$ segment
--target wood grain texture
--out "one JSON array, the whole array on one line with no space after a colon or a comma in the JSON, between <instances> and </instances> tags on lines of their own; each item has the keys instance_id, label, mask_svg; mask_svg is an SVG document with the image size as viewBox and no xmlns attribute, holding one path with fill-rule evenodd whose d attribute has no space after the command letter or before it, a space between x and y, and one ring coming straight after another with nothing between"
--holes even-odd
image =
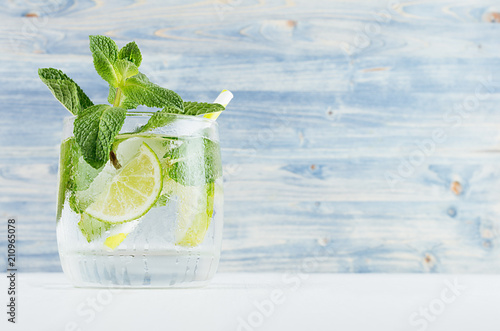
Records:
<instances>
[{"instance_id":1,"label":"wood grain texture","mask_svg":"<svg viewBox=\"0 0 500 331\"><path fill-rule=\"evenodd\" d=\"M143 70L152 80L179 92L185 100L213 100L222 88L230 89L236 97L219 120L225 177L225 228L221 271L270 271L301 270L309 262L315 262L314 272L500 272L500 111L500 36L498 1L321 1L317 0L153 1L117 1L60 0L38 3L1 1L0 20L0 210L3 220L12 215L19 219L20 265L24 271L60 271L54 230L58 153L63 117L68 115L37 78L37 67L58 67L70 75L96 102L105 102L107 86L92 69L87 35L105 34L114 38L119 45L135 39L143 53ZM0 246L5 245L5 225L1 228ZM0 254L0 267L5 268L5 256Z\"/></svg>"}]
</instances>

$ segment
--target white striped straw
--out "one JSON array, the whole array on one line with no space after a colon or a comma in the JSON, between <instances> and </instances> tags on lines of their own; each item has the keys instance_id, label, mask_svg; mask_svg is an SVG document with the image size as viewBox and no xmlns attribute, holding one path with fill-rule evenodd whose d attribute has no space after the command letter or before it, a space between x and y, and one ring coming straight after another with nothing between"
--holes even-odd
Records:
<instances>
[{"instance_id":1,"label":"white striped straw","mask_svg":"<svg viewBox=\"0 0 500 331\"><path fill-rule=\"evenodd\" d=\"M215 103L223 105L224 107L228 107L227 106L232 99L233 98L233 94L229 91L227 90L223 90L219 95L214 102ZM208 118L214 120L216 120L221 113L221 111L218 112L210 113L204 115L203 117Z\"/></svg>"}]
</instances>

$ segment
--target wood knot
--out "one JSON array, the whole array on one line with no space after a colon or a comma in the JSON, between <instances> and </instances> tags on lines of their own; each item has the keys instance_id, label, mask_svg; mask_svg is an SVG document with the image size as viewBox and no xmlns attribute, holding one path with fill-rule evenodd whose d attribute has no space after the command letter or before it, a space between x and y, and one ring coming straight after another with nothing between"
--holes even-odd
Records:
<instances>
[{"instance_id":1,"label":"wood knot","mask_svg":"<svg viewBox=\"0 0 500 331\"><path fill-rule=\"evenodd\" d=\"M287 20L286 22L286 26L290 28L295 28L297 25L297 21L293 20Z\"/></svg>"},{"instance_id":2,"label":"wood knot","mask_svg":"<svg viewBox=\"0 0 500 331\"><path fill-rule=\"evenodd\" d=\"M389 67L376 67L372 68L367 68L362 70L362 72L371 72L384 71L389 70Z\"/></svg>"},{"instance_id":3,"label":"wood knot","mask_svg":"<svg viewBox=\"0 0 500 331\"><path fill-rule=\"evenodd\" d=\"M492 242L489 240L484 240L482 244L485 249L491 249L492 247Z\"/></svg>"},{"instance_id":4,"label":"wood knot","mask_svg":"<svg viewBox=\"0 0 500 331\"><path fill-rule=\"evenodd\" d=\"M37 13L33 12L29 12L24 15L26 17L39 17L39 15Z\"/></svg>"},{"instance_id":5,"label":"wood knot","mask_svg":"<svg viewBox=\"0 0 500 331\"><path fill-rule=\"evenodd\" d=\"M488 229L484 229L481 234L482 237L486 239L491 239L495 237L495 236L492 230Z\"/></svg>"},{"instance_id":6,"label":"wood knot","mask_svg":"<svg viewBox=\"0 0 500 331\"><path fill-rule=\"evenodd\" d=\"M313 163L310 167L310 168L312 171L316 170L317 166L314 164Z\"/></svg>"},{"instance_id":7,"label":"wood knot","mask_svg":"<svg viewBox=\"0 0 500 331\"><path fill-rule=\"evenodd\" d=\"M483 20L490 23L500 23L500 13L496 12L491 12L486 14L485 13Z\"/></svg>"},{"instance_id":8,"label":"wood knot","mask_svg":"<svg viewBox=\"0 0 500 331\"><path fill-rule=\"evenodd\" d=\"M462 191L462 186L459 181L454 181L451 183L450 190L456 195L460 195Z\"/></svg>"},{"instance_id":9,"label":"wood knot","mask_svg":"<svg viewBox=\"0 0 500 331\"><path fill-rule=\"evenodd\" d=\"M432 269L436 263L436 260L434 256L428 253L426 253L423 260L423 265L428 269Z\"/></svg>"},{"instance_id":10,"label":"wood knot","mask_svg":"<svg viewBox=\"0 0 500 331\"><path fill-rule=\"evenodd\" d=\"M327 244L328 244L330 240L327 238L318 238L317 241L319 245L323 247L327 246Z\"/></svg>"}]
</instances>

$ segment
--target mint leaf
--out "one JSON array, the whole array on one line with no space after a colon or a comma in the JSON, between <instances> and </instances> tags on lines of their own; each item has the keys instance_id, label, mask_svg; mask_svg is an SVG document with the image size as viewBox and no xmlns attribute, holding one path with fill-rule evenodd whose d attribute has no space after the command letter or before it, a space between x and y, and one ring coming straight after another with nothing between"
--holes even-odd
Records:
<instances>
[{"instance_id":1,"label":"mint leaf","mask_svg":"<svg viewBox=\"0 0 500 331\"><path fill-rule=\"evenodd\" d=\"M101 237L102 233L110 229L113 225L103 222L102 222L95 218L87 214L83 213L79 222L78 221L78 226L80 230L89 243L95 239Z\"/></svg>"},{"instance_id":2,"label":"mint leaf","mask_svg":"<svg viewBox=\"0 0 500 331\"><path fill-rule=\"evenodd\" d=\"M166 206L168 202L170 199L171 192L167 193L166 193L159 196L157 200L153 206L153 208Z\"/></svg>"},{"instance_id":3,"label":"mint leaf","mask_svg":"<svg viewBox=\"0 0 500 331\"><path fill-rule=\"evenodd\" d=\"M82 156L81 151L74 137L70 137L61 143L59 168L60 172L57 219L60 218L65 199L69 194L69 204L72 210L80 214L82 210L81 206L83 205L76 195L77 192L87 190L94 180L99 174L102 168L95 169L86 162L84 160Z\"/></svg>"},{"instance_id":4,"label":"mint leaf","mask_svg":"<svg viewBox=\"0 0 500 331\"><path fill-rule=\"evenodd\" d=\"M134 41L132 41L119 50L118 57L120 59L125 59L135 64L135 66L139 67L142 61L142 56L140 51L137 45Z\"/></svg>"},{"instance_id":5,"label":"mint leaf","mask_svg":"<svg viewBox=\"0 0 500 331\"><path fill-rule=\"evenodd\" d=\"M63 80L47 79L49 80L44 80L44 82L55 97L68 111L74 115L78 114L82 109L82 108L79 102L76 86L73 82Z\"/></svg>"},{"instance_id":6,"label":"mint leaf","mask_svg":"<svg viewBox=\"0 0 500 331\"><path fill-rule=\"evenodd\" d=\"M126 80L126 79L139 73L138 67L132 62L129 61L125 59L120 59L115 62L114 66L115 72L117 75L119 84L120 83Z\"/></svg>"},{"instance_id":7,"label":"mint leaf","mask_svg":"<svg viewBox=\"0 0 500 331\"><path fill-rule=\"evenodd\" d=\"M213 182L222 175L222 168L220 156L220 148L218 143L206 138L199 137L183 140L182 144L178 147L168 151L162 158L168 158L170 166L166 170L169 177L179 183L185 186L198 186L207 183ZM202 162L199 161L201 157Z\"/></svg>"},{"instance_id":8,"label":"mint leaf","mask_svg":"<svg viewBox=\"0 0 500 331\"><path fill-rule=\"evenodd\" d=\"M108 105L96 105L86 109L79 114L75 120L74 125L74 135L86 162L96 169L105 164L109 158L109 152L115 136L120 130L123 125L125 119L126 113L125 109Z\"/></svg>"},{"instance_id":9,"label":"mint leaf","mask_svg":"<svg viewBox=\"0 0 500 331\"><path fill-rule=\"evenodd\" d=\"M93 105L92 101L89 98L77 84L70 78L60 70L52 68L42 68L37 70L40 78L46 85L59 102L69 111L74 115L76 115L84 109Z\"/></svg>"},{"instance_id":10,"label":"mint leaf","mask_svg":"<svg viewBox=\"0 0 500 331\"><path fill-rule=\"evenodd\" d=\"M118 57L118 48L115 42L111 38L104 36L97 35L93 36L89 36L90 44L90 49L92 53L94 66L98 74L106 81L112 86L117 87L119 82L119 79L114 69L114 65Z\"/></svg>"},{"instance_id":11,"label":"mint leaf","mask_svg":"<svg viewBox=\"0 0 500 331\"><path fill-rule=\"evenodd\" d=\"M194 115L192 116L215 112L223 111L225 107L219 104L204 103L192 102L184 102L184 110L182 113L177 107L167 107L154 113L146 124L138 129L136 132L144 132L160 127L167 125L175 120L177 118L172 114Z\"/></svg>"},{"instance_id":12,"label":"mint leaf","mask_svg":"<svg viewBox=\"0 0 500 331\"><path fill-rule=\"evenodd\" d=\"M58 195L57 212L56 219L59 220L61 216L65 198L67 190L72 186L71 181L72 173L73 175L74 164L76 164L79 156L79 150L74 138L69 138L62 142L60 149L59 172L59 184Z\"/></svg>"},{"instance_id":13,"label":"mint leaf","mask_svg":"<svg viewBox=\"0 0 500 331\"><path fill-rule=\"evenodd\" d=\"M109 88L109 90L107 100L110 104L113 104L116 96L116 92L117 88L110 85Z\"/></svg>"},{"instance_id":14,"label":"mint leaf","mask_svg":"<svg viewBox=\"0 0 500 331\"><path fill-rule=\"evenodd\" d=\"M183 114L186 115L193 115L193 116L210 113L222 111L226 108L222 105L213 103L193 102L184 102L184 110Z\"/></svg>"},{"instance_id":15,"label":"mint leaf","mask_svg":"<svg viewBox=\"0 0 500 331\"><path fill-rule=\"evenodd\" d=\"M161 108L170 107L179 108L178 113L182 113L184 105L181 97L173 91L161 87L150 82L144 74L140 73L127 79L122 89L123 93L131 102L136 103L150 107L156 107Z\"/></svg>"},{"instance_id":16,"label":"mint leaf","mask_svg":"<svg viewBox=\"0 0 500 331\"><path fill-rule=\"evenodd\" d=\"M153 114L145 125L136 130L136 133L149 131L156 128L165 126L171 122L175 121L176 117L173 114L179 113L179 109L174 107L170 108L168 107L161 110L157 111Z\"/></svg>"},{"instance_id":17,"label":"mint leaf","mask_svg":"<svg viewBox=\"0 0 500 331\"><path fill-rule=\"evenodd\" d=\"M184 102L184 110L182 113L177 107L167 107L154 113L151 117L147 123L135 132L144 132L160 127L167 125L175 120L177 118L172 114L194 115L192 116L215 112L223 111L225 107L219 104L204 103L192 102Z\"/></svg>"}]
</instances>

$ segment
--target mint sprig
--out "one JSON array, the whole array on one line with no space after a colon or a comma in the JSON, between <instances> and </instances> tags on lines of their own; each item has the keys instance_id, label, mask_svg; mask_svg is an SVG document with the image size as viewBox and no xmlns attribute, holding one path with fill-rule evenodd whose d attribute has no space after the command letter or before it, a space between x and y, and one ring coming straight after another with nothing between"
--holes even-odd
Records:
<instances>
[{"instance_id":1,"label":"mint sprig","mask_svg":"<svg viewBox=\"0 0 500 331\"><path fill-rule=\"evenodd\" d=\"M173 91L152 83L139 69L142 62L142 55L136 43L130 42L120 49L112 39L105 36L96 35L89 36L90 48L92 54L94 67L97 72L109 85L108 101L111 105L94 105L90 99L76 83L60 70L49 68L38 69L40 78L48 87L53 94L72 114L77 116L74 123L74 137L86 162L97 169L103 166L109 159L109 152L115 137L122 128L125 118L127 109L133 109L140 105L162 109L152 116L146 125L141 128L139 132L150 130L167 124L176 118L171 114L181 114L195 116L224 110L223 106L216 104L192 102L184 102L180 96Z\"/></svg>"}]
</instances>

